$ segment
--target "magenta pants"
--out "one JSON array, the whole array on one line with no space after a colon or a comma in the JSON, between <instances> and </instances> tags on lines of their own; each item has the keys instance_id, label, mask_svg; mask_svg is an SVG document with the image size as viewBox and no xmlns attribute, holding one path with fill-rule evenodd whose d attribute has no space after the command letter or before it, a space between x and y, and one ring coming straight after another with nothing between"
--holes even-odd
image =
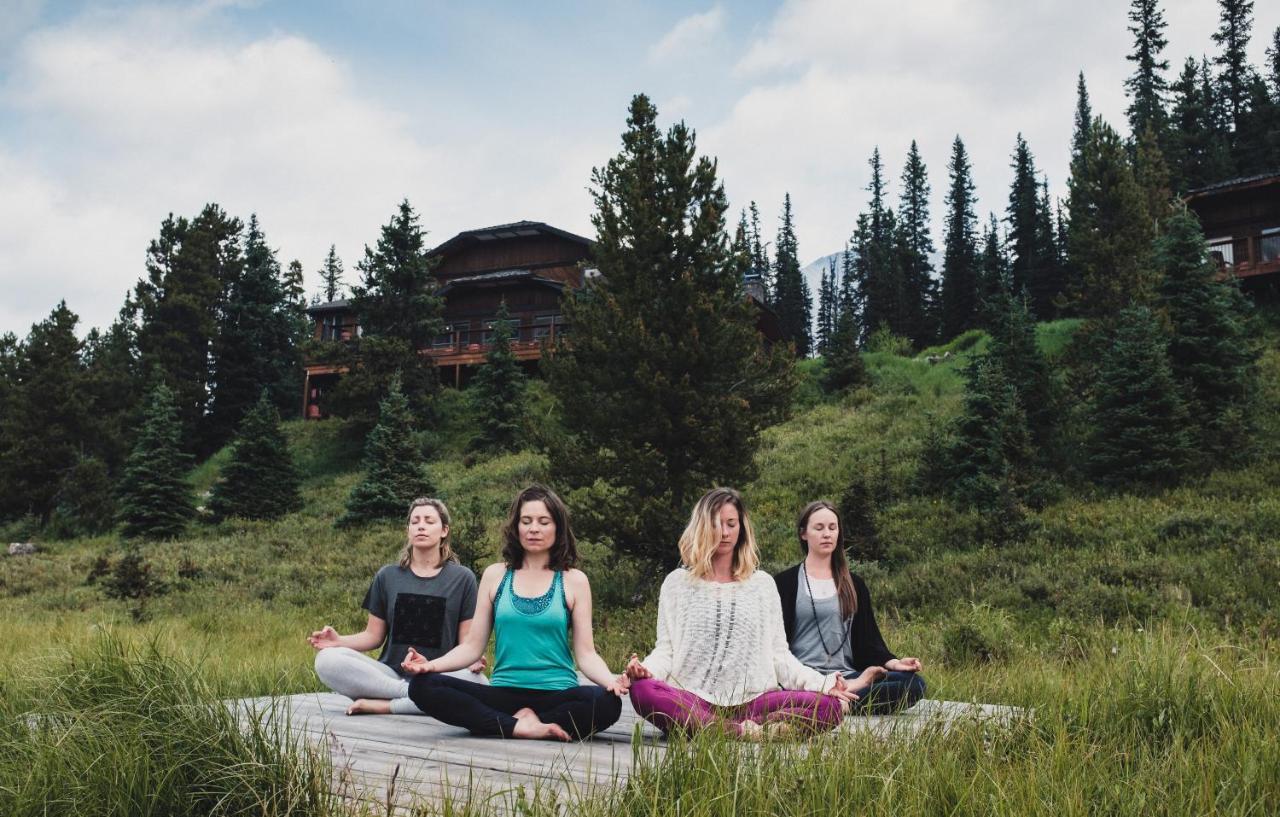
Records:
<instances>
[{"instance_id":1,"label":"magenta pants","mask_svg":"<svg viewBox=\"0 0 1280 817\"><path fill-rule=\"evenodd\" d=\"M675 729L692 732L717 724L733 735L742 735L742 722L749 720L762 724L780 722L788 722L811 734L832 730L843 720L843 712L838 698L815 692L798 690L780 690L767 692L752 700L736 706L716 706L689 692L655 679L634 680L630 688L631 701L636 712L666 734Z\"/></svg>"}]
</instances>

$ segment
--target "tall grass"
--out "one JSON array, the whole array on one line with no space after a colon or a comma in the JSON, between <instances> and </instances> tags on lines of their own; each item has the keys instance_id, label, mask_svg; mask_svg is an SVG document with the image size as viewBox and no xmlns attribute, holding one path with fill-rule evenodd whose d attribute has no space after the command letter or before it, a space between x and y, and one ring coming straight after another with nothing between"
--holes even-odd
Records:
<instances>
[{"instance_id":1,"label":"tall grass","mask_svg":"<svg viewBox=\"0 0 1280 817\"><path fill-rule=\"evenodd\" d=\"M58 666L46 668L42 674L6 679L0 704L0 813L11 816L64 814L84 817L138 815L296 815L303 816L339 814L342 804L329 790L329 765L313 750L290 742L279 720L240 720L186 664L154 648L128 647L110 638L99 638Z\"/></svg>"}]
</instances>

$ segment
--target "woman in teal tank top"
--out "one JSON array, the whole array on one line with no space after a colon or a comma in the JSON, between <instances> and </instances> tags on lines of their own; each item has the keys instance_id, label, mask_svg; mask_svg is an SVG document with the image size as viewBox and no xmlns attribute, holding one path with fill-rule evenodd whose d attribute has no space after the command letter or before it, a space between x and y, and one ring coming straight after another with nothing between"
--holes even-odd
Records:
<instances>
[{"instance_id":1,"label":"woman in teal tank top","mask_svg":"<svg viewBox=\"0 0 1280 817\"><path fill-rule=\"evenodd\" d=\"M513 501L503 531L503 561L488 567L481 578L475 615L468 636L447 654L430 661L412 649L402 666L412 677L408 696L426 714L479 735L561 740L582 739L615 723L621 713L620 696L626 694L627 682L612 674L593 644L591 593L586 575L573 567L578 555L566 507L554 491L536 484L520 492ZM471 664L484 653L491 629L495 636L495 662L489 686L442 674ZM575 664L594 685L579 685Z\"/></svg>"}]
</instances>

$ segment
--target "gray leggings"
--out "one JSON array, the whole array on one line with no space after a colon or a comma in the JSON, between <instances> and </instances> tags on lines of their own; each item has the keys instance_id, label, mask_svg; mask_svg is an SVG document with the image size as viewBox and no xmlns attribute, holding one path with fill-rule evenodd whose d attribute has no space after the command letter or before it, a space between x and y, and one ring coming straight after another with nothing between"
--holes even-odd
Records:
<instances>
[{"instance_id":1,"label":"gray leggings","mask_svg":"<svg viewBox=\"0 0 1280 817\"><path fill-rule=\"evenodd\" d=\"M362 653L346 647L329 647L319 651L315 658L315 671L321 682L335 692L353 699L360 698L390 700L392 714L423 715L408 696L408 681L389 666ZM462 669L444 674L476 683L489 684L487 676Z\"/></svg>"}]
</instances>

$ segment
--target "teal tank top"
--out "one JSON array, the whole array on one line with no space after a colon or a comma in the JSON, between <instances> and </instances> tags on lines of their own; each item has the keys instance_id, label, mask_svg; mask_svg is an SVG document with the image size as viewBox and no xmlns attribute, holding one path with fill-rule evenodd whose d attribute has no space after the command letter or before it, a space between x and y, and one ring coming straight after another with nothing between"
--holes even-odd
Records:
<instances>
[{"instance_id":1,"label":"teal tank top","mask_svg":"<svg viewBox=\"0 0 1280 817\"><path fill-rule=\"evenodd\" d=\"M569 641L569 614L564 596L562 572L556 572L548 592L536 598L519 597L515 592L513 571L508 568L498 590L494 608L495 664L490 681L493 686L511 687L544 690L561 690L578 686L578 681Z\"/></svg>"}]
</instances>

